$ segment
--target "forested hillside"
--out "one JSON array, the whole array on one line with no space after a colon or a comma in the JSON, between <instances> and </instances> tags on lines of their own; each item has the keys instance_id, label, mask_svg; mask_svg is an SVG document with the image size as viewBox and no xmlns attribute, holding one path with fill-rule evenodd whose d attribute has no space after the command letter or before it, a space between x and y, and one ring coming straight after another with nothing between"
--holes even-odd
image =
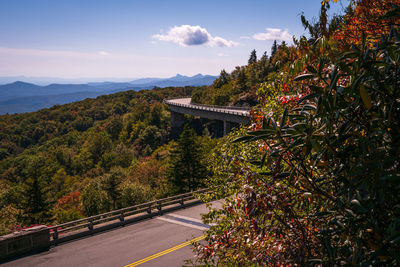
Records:
<instances>
[{"instance_id":1,"label":"forested hillside","mask_svg":"<svg viewBox=\"0 0 400 267\"><path fill-rule=\"evenodd\" d=\"M31 113L0 116L0 233L37 223L52 224L59 223L135 204L181 191L176 186L186 190L186 182L174 178L174 173L168 172L170 152L174 153L173 159L179 163L179 152L173 152L178 143L171 141L170 130L170 115L166 105L162 103L163 98L190 95L193 87L170 88L136 91L128 91L46 109ZM187 129L190 133L188 142L197 144L200 149L194 163L203 166L202 159L203 148L213 141L208 137L199 138L192 130Z\"/></svg>"}]
</instances>

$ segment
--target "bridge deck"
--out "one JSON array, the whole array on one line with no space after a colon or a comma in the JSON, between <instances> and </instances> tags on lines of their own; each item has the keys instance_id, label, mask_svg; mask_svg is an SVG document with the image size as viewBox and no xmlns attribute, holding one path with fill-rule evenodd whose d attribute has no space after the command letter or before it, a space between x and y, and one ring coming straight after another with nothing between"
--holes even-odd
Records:
<instances>
[{"instance_id":1,"label":"bridge deck","mask_svg":"<svg viewBox=\"0 0 400 267\"><path fill-rule=\"evenodd\" d=\"M215 106L196 104L191 104L191 98L178 98L180 99L175 99L165 100L164 102L169 105L188 108L191 109L196 110L200 110L212 112L230 114L243 117L250 117L250 113L249 109L245 108L224 106Z\"/></svg>"}]
</instances>

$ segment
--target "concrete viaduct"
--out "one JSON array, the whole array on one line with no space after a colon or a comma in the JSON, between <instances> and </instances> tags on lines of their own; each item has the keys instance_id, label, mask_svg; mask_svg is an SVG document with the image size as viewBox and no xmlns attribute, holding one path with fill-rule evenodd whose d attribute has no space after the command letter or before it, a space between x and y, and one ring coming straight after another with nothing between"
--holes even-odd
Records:
<instances>
[{"instance_id":1,"label":"concrete viaduct","mask_svg":"<svg viewBox=\"0 0 400 267\"><path fill-rule=\"evenodd\" d=\"M228 133L234 124L249 124L251 116L250 115L249 109L245 108L238 107L220 106L215 106L195 104L191 104L191 98L178 98L176 99L172 99L164 100L164 103L170 106L171 116L171 123L172 127L181 127L184 123L184 114L190 115L217 121L223 124L223 134L224 136Z\"/></svg>"}]
</instances>

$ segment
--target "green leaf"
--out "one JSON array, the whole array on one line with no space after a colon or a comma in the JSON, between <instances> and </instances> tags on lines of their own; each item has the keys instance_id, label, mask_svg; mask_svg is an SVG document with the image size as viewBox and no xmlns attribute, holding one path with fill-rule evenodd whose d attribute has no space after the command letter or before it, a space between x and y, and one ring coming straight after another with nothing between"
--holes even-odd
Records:
<instances>
[{"instance_id":1,"label":"green leaf","mask_svg":"<svg viewBox=\"0 0 400 267\"><path fill-rule=\"evenodd\" d=\"M263 116L262 125L262 129L266 129L269 123L268 122L265 116Z\"/></svg>"},{"instance_id":2,"label":"green leaf","mask_svg":"<svg viewBox=\"0 0 400 267\"><path fill-rule=\"evenodd\" d=\"M318 75L321 76L324 64L324 62L321 57L319 60Z\"/></svg>"},{"instance_id":3,"label":"green leaf","mask_svg":"<svg viewBox=\"0 0 400 267\"><path fill-rule=\"evenodd\" d=\"M285 125L287 117L287 111L288 113L287 107L286 107L282 116L281 122L280 124L280 128L281 128Z\"/></svg>"},{"instance_id":4,"label":"green leaf","mask_svg":"<svg viewBox=\"0 0 400 267\"><path fill-rule=\"evenodd\" d=\"M255 138L252 136L244 136L237 138L232 141L234 143L235 143L246 141L250 141L248 140Z\"/></svg>"},{"instance_id":5,"label":"green leaf","mask_svg":"<svg viewBox=\"0 0 400 267\"><path fill-rule=\"evenodd\" d=\"M372 107L371 99L370 96L365 88L365 86L361 85L360 88L360 94L363 102L366 108L369 109Z\"/></svg>"},{"instance_id":6,"label":"green leaf","mask_svg":"<svg viewBox=\"0 0 400 267\"><path fill-rule=\"evenodd\" d=\"M362 75L358 77L352 85L352 91L356 91L355 90L358 86L361 81L364 77L364 75Z\"/></svg>"},{"instance_id":7,"label":"green leaf","mask_svg":"<svg viewBox=\"0 0 400 267\"><path fill-rule=\"evenodd\" d=\"M265 152L260 163L260 168L262 168L265 163L266 159L266 157L268 153Z\"/></svg>"},{"instance_id":8,"label":"green leaf","mask_svg":"<svg viewBox=\"0 0 400 267\"><path fill-rule=\"evenodd\" d=\"M343 58L354 58L358 57L358 53L353 51L351 52L344 53Z\"/></svg>"},{"instance_id":9,"label":"green leaf","mask_svg":"<svg viewBox=\"0 0 400 267\"><path fill-rule=\"evenodd\" d=\"M314 94L310 94L303 97L298 101L299 104L304 101L310 99L312 99L320 95L318 94L312 93Z\"/></svg>"},{"instance_id":10,"label":"green leaf","mask_svg":"<svg viewBox=\"0 0 400 267\"><path fill-rule=\"evenodd\" d=\"M266 135L274 134L275 133L275 129L271 127L267 127L267 129L263 129L250 132L247 132L247 135L255 136Z\"/></svg>"},{"instance_id":11,"label":"green leaf","mask_svg":"<svg viewBox=\"0 0 400 267\"><path fill-rule=\"evenodd\" d=\"M300 75L294 78L294 81L299 81L313 78L314 76L314 74L304 74Z\"/></svg>"},{"instance_id":12,"label":"green leaf","mask_svg":"<svg viewBox=\"0 0 400 267\"><path fill-rule=\"evenodd\" d=\"M297 111L310 110L316 110L316 106L310 104L306 104L302 106L291 110L293 112Z\"/></svg>"}]
</instances>

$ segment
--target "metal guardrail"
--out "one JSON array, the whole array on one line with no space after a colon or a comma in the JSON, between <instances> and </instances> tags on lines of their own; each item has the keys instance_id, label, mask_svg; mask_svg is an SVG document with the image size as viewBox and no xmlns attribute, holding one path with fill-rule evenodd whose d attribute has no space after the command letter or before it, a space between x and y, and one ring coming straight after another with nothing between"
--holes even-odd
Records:
<instances>
[{"instance_id":1,"label":"metal guardrail","mask_svg":"<svg viewBox=\"0 0 400 267\"><path fill-rule=\"evenodd\" d=\"M199 104L185 104L173 102L174 99L168 99L164 100L165 105L166 104L194 109L210 111L224 113L242 116L247 117L251 117L250 113L250 109L241 107L218 106ZM249 112L238 112L233 110L247 111Z\"/></svg>"},{"instance_id":2,"label":"metal guardrail","mask_svg":"<svg viewBox=\"0 0 400 267\"><path fill-rule=\"evenodd\" d=\"M67 238L67 241L97 232L95 226L109 229L126 224L125 221L129 216L131 221L137 221L141 219L131 217L144 212L143 219L162 214L166 207L177 208L184 207L189 204L187 202L185 206L185 202L195 199L195 194L203 193L208 191L208 188L174 196L153 201L137 205L116 210L77 220L54 226L48 228L51 234L51 244L57 244L64 241L59 240L61 235L82 230L76 237Z\"/></svg>"}]
</instances>

